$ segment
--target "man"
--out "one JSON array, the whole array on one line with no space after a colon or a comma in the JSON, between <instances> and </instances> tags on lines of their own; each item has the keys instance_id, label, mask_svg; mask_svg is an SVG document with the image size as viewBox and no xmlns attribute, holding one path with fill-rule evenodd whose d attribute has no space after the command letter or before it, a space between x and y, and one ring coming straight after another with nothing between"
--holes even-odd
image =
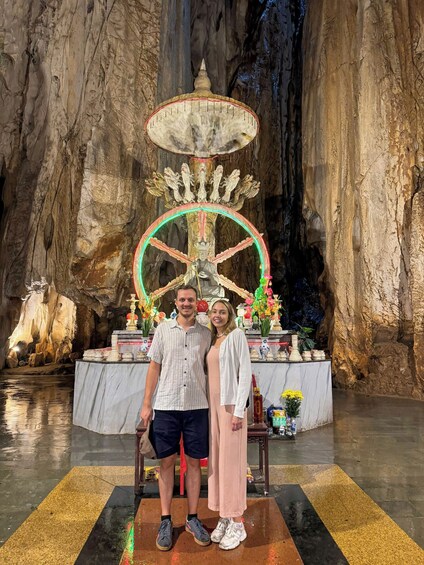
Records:
<instances>
[{"instance_id":1,"label":"man","mask_svg":"<svg viewBox=\"0 0 424 565\"><path fill-rule=\"evenodd\" d=\"M175 303L178 310L178 316L169 322L161 324L157 327L149 353L150 363L146 379L146 389L141 413L141 417L145 425L152 420L154 407L154 417L151 428L151 440L160 463L159 486L162 516L156 543L158 550L166 551L172 548L172 532L171 507L174 483L174 467L179 449L180 437L182 433L187 466L186 485L188 504L188 513L185 529L194 536L195 541L201 545L210 545L210 536L196 516L201 483L200 459L208 457L208 406L206 380L204 367L205 357L210 347L211 337L210 331L196 322L197 291L194 287L186 285L178 289Z\"/></svg>"}]
</instances>

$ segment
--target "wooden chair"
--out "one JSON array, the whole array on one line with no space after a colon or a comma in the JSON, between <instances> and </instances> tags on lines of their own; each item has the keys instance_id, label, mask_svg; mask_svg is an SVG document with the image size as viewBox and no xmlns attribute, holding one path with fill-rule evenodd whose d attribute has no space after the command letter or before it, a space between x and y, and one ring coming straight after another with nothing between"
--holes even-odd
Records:
<instances>
[{"instance_id":1,"label":"wooden chair","mask_svg":"<svg viewBox=\"0 0 424 565\"><path fill-rule=\"evenodd\" d=\"M266 497L269 493L269 448L268 443L269 439L267 427L265 423L259 423L257 424L252 424L248 426L248 443L257 443L259 450L259 469L253 472L255 484L264 484L264 494Z\"/></svg>"}]
</instances>

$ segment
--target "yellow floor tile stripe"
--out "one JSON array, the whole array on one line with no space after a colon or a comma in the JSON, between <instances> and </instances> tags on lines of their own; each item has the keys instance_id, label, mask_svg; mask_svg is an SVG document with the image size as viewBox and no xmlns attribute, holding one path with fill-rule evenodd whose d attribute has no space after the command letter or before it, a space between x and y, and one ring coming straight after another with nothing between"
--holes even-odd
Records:
<instances>
[{"instance_id":1,"label":"yellow floor tile stripe","mask_svg":"<svg viewBox=\"0 0 424 565\"><path fill-rule=\"evenodd\" d=\"M271 468L271 483L276 484L298 483L302 488L339 547L351 565L424 565L424 551L369 497L359 488L353 480L336 465L308 465L306 466L284 466Z\"/></svg>"},{"instance_id":2,"label":"yellow floor tile stripe","mask_svg":"<svg viewBox=\"0 0 424 565\"><path fill-rule=\"evenodd\" d=\"M108 499L115 485L127 485L133 482L133 469L129 467L74 467L0 549L0 563L11 565L73 565Z\"/></svg>"}]
</instances>

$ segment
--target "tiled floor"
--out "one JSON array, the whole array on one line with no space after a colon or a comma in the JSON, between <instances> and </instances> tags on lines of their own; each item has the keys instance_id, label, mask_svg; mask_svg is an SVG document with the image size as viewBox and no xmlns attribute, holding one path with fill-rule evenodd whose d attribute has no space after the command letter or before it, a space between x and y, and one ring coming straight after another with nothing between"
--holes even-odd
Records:
<instances>
[{"instance_id":1,"label":"tiled floor","mask_svg":"<svg viewBox=\"0 0 424 565\"><path fill-rule=\"evenodd\" d=\"M298 435L296 441L271 441L270 448L272 494L304 563L424 563L424 554L402 533L401 528L420 546L424 546L424 404L410 400L366 397L334 390L335 421L332 425ZM54 537L61 559L38 557L31 563L125 563L131 548L133 564L144 558L141 549L142 513L135 516L131 488L134 441L132 436L102 436L71 425L73 377L18 377L2 377L0 398L0 539L3 544L27 517L32 516L0 550L0 562L24 564L23 559L13 560L13 546L18 559L16 542L35 519L39 541L30 547L41 552L48 547L53 529L63 530L62 537ZM77 489L67 489L71 477L79 477L81 485L91 481L91 486L81 499ZM154 485L138 509L157 504ZM59 488L62 511L45 511L56 497ZM413 560L402 561L396 553L402 547L413 552ZM105 531L105 524L110 525L105 543L99 545L97 532ZM249 446L249 463L255 463L256 448ZM94 517L84 520L85 512L94 503ZM63 558L73 547L71 562ZM379 555L379 547L385 547L385 558ZM71 536L70 525L79 531ZM70 520L66 512L80 517ZM252 492L252 500L258 500L258 493ZM328 557L323 557L323 548L327 548ZM396 528L389 516L401 527ZM60 483L49 497L50 491Z\"/></svg>"},{"instance_id":2,"label":"tiled floor","mask_svg":"<svg viewBox=\"0 0 424 565\"><path fill-rule=\"evenodd\" d=\"M336 465L271 466L271 496L263 497L253 491L249 497L244 520L248 538L235 552L224 553L216 545L200 548L184 530L186 499L176 496L173 505L174 537L172 554L159 553L155 546L159 508L157 484L149 485L145 496L135 505L132 491L133 467L74 467L0 549L0 562L24 565L45 564L115 564L152 565L166 563L197 564L206 558L209 565L233 562L260 565L276 564L287 565L303 564L322 565L326 563L338 565L352 564L365 565L419 564L424 562L424 552ZM206 489L202 489L199 514L208 530L212 532L217 520L216 514L207 509Z\"/></svg>"}]
</instances>

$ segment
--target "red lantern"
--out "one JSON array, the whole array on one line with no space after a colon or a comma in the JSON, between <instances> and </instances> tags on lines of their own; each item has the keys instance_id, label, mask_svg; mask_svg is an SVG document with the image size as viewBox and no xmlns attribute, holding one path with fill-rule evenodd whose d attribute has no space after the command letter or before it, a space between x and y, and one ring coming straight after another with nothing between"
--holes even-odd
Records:
<instances>
[{"instance_id":1,"label":"red lantern","mask_svg":"<svg viewBox=\"0 0 424 565\"><path fill-rule=\"evenodd\" d=\"M203 300L199 300L197 303L197 311L200 312L207 312L209 308L207 301Z\"/></svg>"}]
</instances>

